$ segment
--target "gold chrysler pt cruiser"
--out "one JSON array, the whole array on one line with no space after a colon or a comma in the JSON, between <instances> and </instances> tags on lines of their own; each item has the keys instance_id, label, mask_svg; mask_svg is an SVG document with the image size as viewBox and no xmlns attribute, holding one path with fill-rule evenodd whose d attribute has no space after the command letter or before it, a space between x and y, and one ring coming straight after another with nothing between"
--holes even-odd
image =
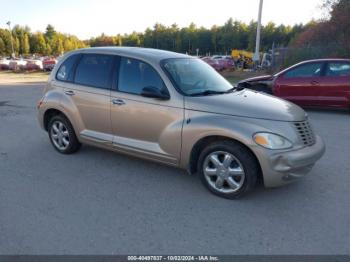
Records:
<instances>
[{"instance_id":1,"label":"gold chrysler pt cruiser","mask_svg":"<svg viewBox=\"0 0 350 262\"><path fill-rule=\"evenodd\" d=\"M320 159L325 151L325 146L321 138L314 134L306 113L299 107L291 103L271 96L246 89L235 88L213 69L199 59L176 53L152 49L120 47L83 49L68 53L60 61L51 74L42 98L38 103L38 116L41 127L48 132L51 143L58 152L68 154L76 152L82 144L88 144L186 169L190 173L197 173L206 187L213 193L224 198L234 199L253 189L258 178L262 177L265 187L277 187L294 181L310 172L316 161Z\"/></svg>"}]
</instances>

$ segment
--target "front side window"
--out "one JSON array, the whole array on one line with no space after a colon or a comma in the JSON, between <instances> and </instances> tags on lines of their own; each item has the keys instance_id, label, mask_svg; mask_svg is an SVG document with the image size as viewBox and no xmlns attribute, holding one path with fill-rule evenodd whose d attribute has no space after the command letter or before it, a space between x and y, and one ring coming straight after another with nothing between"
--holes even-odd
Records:
<instances>
[{"instance_id":1,"label":"front side window","mask_svg":"<svg viewBox=\"0 0 350 262\"><path fill-rule=\"evenodd\" d=\"M326 75L329 76L350 76L350 63L346 63L339 62L335 63L329 63L327 68Z\"/></svg>"},{"instance_id":2,"label":"front side window","mask_svg":"<svg viewBox=\"0 0 350 262\"><path fill-rule=\"evenodd\" d=\"M163 66L170 76L173 81L183 94L191 96L204 95L212 95L219 94L227 92L233 88L231 84L224 78L214 70L211 66L204 62L199 59L191 58L182 58L178 59L168 59L164 61Z\"/></svg>"},{"instance_id":3,"label":"front side window","mask_svg":"<svg viewBox=\"0 0 350 262\"><path fill-rule=\"evenodd\" d=\"M165 88L163 81L155 70L150 65L138 60L129 58L122 57L120 63L119 75L118 86L118 90L123 92L140 95L142 92L143 88L148 87L153 87L163 91Z\"/></svg>"},{"instance_id":4,"label":"front side window","mask_svg":"<svg viewBox=\"0 0 350 262\"><path fill-rule=\"evenodd\" d=\"M85 54L82 58L77 66L75 76L75 83L83 85L105 89L109 89L109 83L111 71L113 63L113 56L108 55L92 54Z\"/></svg>"},{"instance_id":5,"label":"front side window","mask_svg":"<svg viewBox=\"0 0 350 262\"><path fill-rule=\"evenodd\" d=\"M79 55L73 55L69 57L62 63L62 64L57 72L56 79L62 81L72 81L73 76L73 72L74 66L76 62Z\"/></svg>"},{"instance_id":6,"label":"front side window","mask_svg":"<svg viewBox=\"0 0 350 262\"><path fill-rule=\"evenodd\" d=\"M285 74L284 76L287 78L302 78L313 77L317 77L321 76L322 67L323 63L309 63L296 67L298 68L292 69L286 73Z\"/></svg>"}]
</instances>

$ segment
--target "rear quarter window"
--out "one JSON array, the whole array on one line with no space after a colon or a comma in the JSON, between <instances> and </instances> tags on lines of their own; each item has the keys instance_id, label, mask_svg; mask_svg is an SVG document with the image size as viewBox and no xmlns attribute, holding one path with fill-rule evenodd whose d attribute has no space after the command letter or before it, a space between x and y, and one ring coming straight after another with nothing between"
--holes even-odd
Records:
<instances>
[{"instance_id":1,"label":"rear quarter window","mask_svg":"<svg viewBox=\"0 0 350 262\"><path fill-rule=\"evenodd\" d=\"M350 76L350 63L340 62L332 62L328 64L326 74L328 76L343 77Z\"/></svg>"},{"instance_id":2,"label":"rear quarter window","mask_svg":"<svg viewBox=\"0 0 350 262\"><path fill-rule=\"evenodd\" d=\"M69 56L61 65L56 75L56 79L60 81L72 82L73 80L73 74L74 66L78 59L80 55L76 54L76 55Z\"/></svg>"}]
</instances>

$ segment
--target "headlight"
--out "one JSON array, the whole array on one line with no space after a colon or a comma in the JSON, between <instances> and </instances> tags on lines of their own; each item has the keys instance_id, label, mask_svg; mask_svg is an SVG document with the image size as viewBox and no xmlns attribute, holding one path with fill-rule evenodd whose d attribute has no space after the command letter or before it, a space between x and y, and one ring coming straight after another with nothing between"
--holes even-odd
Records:
<instances>
[{"instance_id":1,"label":"headlight","mask_svg":"<svg viewBox=\"0 0 350 262\"><path fill-rule=\"evenodd\" d=\"M274 150L287 149L292 147L292 143L290 141L283 137L275 134L269 133L258 133L253 136L254 141L259 145L265 148Z\"/></svg>"}]
</instances>

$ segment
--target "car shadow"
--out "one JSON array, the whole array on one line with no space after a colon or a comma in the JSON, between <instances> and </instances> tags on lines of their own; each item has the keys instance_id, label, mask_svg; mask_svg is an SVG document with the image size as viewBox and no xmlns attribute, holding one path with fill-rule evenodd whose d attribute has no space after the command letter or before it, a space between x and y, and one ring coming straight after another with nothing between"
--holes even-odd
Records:
<instances>
[{"instance_id":1,"label":"car shadow","mask_svg":"<svg viewBox=\"0 0 350 262\"><path fill-rule=\"evenodd\" d=\"M155 189L159 190L159 186L164 187L164 191L171 187L175 191L179 191L183 194L197 198L212 198L225 200L210 193L202 184L199 178L198 174L190 174L186 171L179 168L160 163L150 161L130 155L125 155L121 153L106 150L94 147L88 145L84 145L77 155L83 158L89 157L97 160L100 159L104 161L100 164L116 170L125 170L124 174L118 173L118 177L113 178L117 180L119 179L123 180L129 175L138 180L142 183L146 183L150 180L155 181L159 181L159 184L155 185ZM256 187L247 194L238 199L238 200L243 202L260 201L259 199L272 199L284 195L287 191L292 193L295 183L278 188L269 189L265 187L262 178L258 178Z\"/></svg>"}]
</instances>

